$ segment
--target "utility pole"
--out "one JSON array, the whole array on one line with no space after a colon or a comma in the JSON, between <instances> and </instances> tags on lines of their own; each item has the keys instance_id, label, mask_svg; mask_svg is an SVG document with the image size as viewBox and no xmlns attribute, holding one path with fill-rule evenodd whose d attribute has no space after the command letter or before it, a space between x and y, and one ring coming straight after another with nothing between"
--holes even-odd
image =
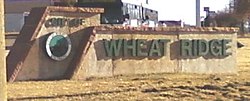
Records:
<instances>
[{"instance_id":1,"label":"utility pole","mask_svg":"<svg viewBox=\"0 0 250 101\"><path fill-rule=\"evenodd\" d=\"M200 13L200 0L196 0L196 27L201 27L201 21L200 18L201 20Z\"/></svg>"},{"instance_id":2,"label":"utility pole","mask_svg":"<svg viewBox=\"0 0 250 101\"><path fill-rule=\"evenodd\" d=\"M0 0L0 101L7 101L7 91L6 76L6 65L5 50L5 34L4 19L4 1L6 0Z\"/></svg>"}]
</instances>

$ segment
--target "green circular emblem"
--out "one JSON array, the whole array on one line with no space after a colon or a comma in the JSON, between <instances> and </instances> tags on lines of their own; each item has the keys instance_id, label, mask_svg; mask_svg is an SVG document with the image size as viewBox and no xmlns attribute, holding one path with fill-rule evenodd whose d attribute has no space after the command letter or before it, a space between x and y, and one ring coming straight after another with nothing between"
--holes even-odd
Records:
<instances>
[{"instance_id":1,"label":"green circular emblem","mask_svg":"<svg viewBox=\"0 0 250 101\"><path fill-rule=\"evenodd\" d=\"M61 34L53 32L47 39L46 44L46 51L48 55L51 59L59 61L63 60L69 56L71 49L71 43L70 38L66 35L68 34Z\"/></svg>"}]
</instances>

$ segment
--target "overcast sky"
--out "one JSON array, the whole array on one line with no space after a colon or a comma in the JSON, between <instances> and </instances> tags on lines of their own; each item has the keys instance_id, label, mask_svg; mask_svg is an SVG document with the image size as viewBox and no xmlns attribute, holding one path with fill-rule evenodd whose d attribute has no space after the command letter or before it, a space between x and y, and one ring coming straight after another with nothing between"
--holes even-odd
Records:
<instances>
[{"instance_id":1,"label":"overcast sky","mask_svg":"<svg viewBox=\"0 0 250 101\"><path fill-rule=\"evenodd\" d=\"M152 5L154 9L158 10L159 14L159 20L181 20L185 22L187 24L195 25L195 1L197 0L150 0L151 7ZM229 0L201 0L201 16L205 16L205 12L203 11L203 7L210 7L210 11L215 11L222 10L227 6L229 5Z\"/></svg>"}]
</instances>

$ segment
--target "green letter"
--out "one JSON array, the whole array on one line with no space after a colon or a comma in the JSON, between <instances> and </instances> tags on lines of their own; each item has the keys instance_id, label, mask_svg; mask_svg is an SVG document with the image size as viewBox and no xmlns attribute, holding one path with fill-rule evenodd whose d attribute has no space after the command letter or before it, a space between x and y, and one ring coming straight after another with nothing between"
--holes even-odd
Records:
<instances>
[{"instance_id":1,"label":"green letter","mask_svg":"<svg viewBox=\"0 0 250 101\"><path fill-rule=\"evenodd\" d=\"M192 40L192 52L193 56L198 56L198 40Z\"/></svg>"},{"instance_id":2,"label":"green letter","mask_svg":"<svg viewBox=\"0 0 250 101\"><path fill-rule=\"evenodd\" d=\"M131 40L128 41L124 39L124 56L127 56L128 54L128 50L132 50L132 51L131 55L134 56L136 56L136 40L131 39L133 40ZM129 41L130 41L130 45L129 42Z\"/></svg>"},{"instance_id":3,"label":"green letter","mask_svg":"<svg viewBox=\"0 0 250 101\"><path fill-rule=\"evenodd\" d=\"M146 41L145 39L137 39L137 56L147 56L148 54L146 51L145 53L145 49L147 52L147 48ZM144 50L144 51L143 51L143 50Z\"/></svg>"},{"instance_id":4,"label":"green letter","mask_svg":"<svg viewBox=\"0 0 250 101\"><path fill-rule=\"evenodd\" d=\"M116 40L111 39L111 41L107 41L106 39L103 39L104 43L104 47L106 52L106 56L110 57L113 56L119 56L121 48L122 43L122 39Z\"/></svg>"},{"instance_id":5,"label":"green letter","mask_svg":"<svg viewBox=\"0 0 250 101\"><path fill-rule=\"evenodd\" d=\"M204 56L208 54L209 50L209 45L207 41L203 39L199 40L198 41L198 55L200 56Z\"/></svg>"},{"instance_id":6,"label":"green letter","mask_svg":"<svg viewBox=\"0 0 250 101\"><path fill-rule=\"evenodd\" d=\"M230 52L225 51L230 48L231 48L231 46L227 46L228 43L232 41L233 40L223 39L222 42L223 46L222 51L223 49L222 54L223 56L227 56L233 54Z\"/></svg>"},{"instance_id":7,"label":"green letter","mask_svg":"<svg viewBox=\"0 0 250 101\"><path fill-rule=\"evenodd\" d=\"M150 46L149 56L153 56L154 52L155 54L156 52L157 56L162 56L160 48L158 41L159 40L152 40L151 47Z\"/></svg>"},{"instance_id":8,"label":"green letter","mask_svg":"<svg viewBox=\"0 0 250 101\"><path fill-rule=\"evenodd\" d=\"M187 39L182 39L184 40L180 40L181 56L192 56L192 41L191 41Z\"/></svg>"},{"instance_id":9,"label":"green letter","mask_svg":"<svg viewBox=\"0 0 250 101\"><path fill-rule=\"evenodd\" d=\"M218 56L222 55L222 44L221 40L213 39L215 40L211 40L210 43L210 52L213 54L211 55Z\"/></svg>"}]
</instances>

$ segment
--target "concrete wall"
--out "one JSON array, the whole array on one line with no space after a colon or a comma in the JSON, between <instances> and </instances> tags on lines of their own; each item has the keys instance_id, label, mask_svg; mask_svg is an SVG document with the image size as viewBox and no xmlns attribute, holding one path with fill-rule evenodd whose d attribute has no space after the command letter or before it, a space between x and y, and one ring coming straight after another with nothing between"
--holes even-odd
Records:
<instances>
[{"instance_id":1,"label":"concrete wall","mask_svg":"<svg viewBox=\"0 0 250 101\"><path fill-rule=\"evenodd\" d=\"M193 59L180 59L179 62L179 67L182 69L179 71L183 72L192 73L211 73L209 74L218 73L236 73L237 71L236 64L236 58L237 52L236 54L237 46L237 34L235 33L228 34L219 32L215 34L206 33L202 34L191 34L193 33L187 34L180 34L179 38L182 39L203 39L207 40L218 39L229 39L233 41L228 44L231 46L233 46L227 51L229 51L233 54L226 57L218 58L201 57L197 57Z\"/></svg>"},{"instance_id":2,"label":"concrete wall","mask_svg":"<svg viewBox=\"0 0 250 101\"><path fill-rule=\"evenodd\" d=\"M90 77L98 77L120 75L142 74L159 73L204 73L208 74L225 73L237 73L236 60L236 50L237 36L235 31L223 30L219 29L213 30L213 28L195 29L197 28L177 28L177 30L166 29L156 30L139 30L119 28L114 28L96 27L94 32L96 32L96 36L94 41L85 57L84 61L80 65L80 70L74 75L74 79L82 79ZM153 58L149 57L120 57L107 57L104 46L103 39L108 39L106 40L115 39L144 39L148 40L159 39L170 39L170 41L167 45L167 52L166 56ZM196 39L203 39L207 41L215 39L227 39L233 41L227 44L232 47L228 49L232 54L225 57L209 57L197 56L187 58L180 56L180 45L179 41L183 39L187 39L191 40Z\"/></svg>"},{"instance_id":3,"label":"concrete wall","mask_svg":"<svg viewBox=\"0 0 250 101\"><path fill-rule=\"evenodd\" d=\"M118 75L151 74L149 73L208 73L212 74L219 73L237 73L236 62L236 41L237 39L236 30L232 28L178 28L174 27L170 28L130 28L114 26L100 26L100 14L104 9L92 8L57 7L47 7L45 8L37 8L33 9L28 17L26 22L9 53L7 57L7 63L8 81L39 80L77 79L85 79L89 77L104 77ZM116 40L120 39L129 40L143 39L149 41L149 42L145 44L148 50L152 45L152 40L165 39L170 41L166 43L166 46L162 45L152 47L158 47L165 48L160 52L165 51L166 54L159 56L151 55L153 56L145 56L141 57L128 55L112 56L108 56L104 44L104 40L112 40L110 39ZM220 57L211 57L210 55L204 56L181 56L181 40L185 39L191 40L200 39L208 41L215 39L219 40L223 39L232 40L228 44L231 55ZM67 34L72 42L72 48L68 57L61 61L57 61L50 58L47 54L45 49L47 37L53 32ZM85 23L77 27L71 27L67 26L59 27L45 27L47 21L52 18L63 18L70 19L79 18L84 19ZM210 47L211 49L215 49L217 51L216 47ZM192 49L196 49L199 47L192 47ZM221 43L216 43L216 45L221 45Z\"/></svg>"},{"instance_id":4,"label":"concrete wall","mask_svg":"<svg viewBox=\"0 0 250 101\"><path fill-rule=\"evenodd\" d=\"M100 26L100 13L103 12L103 9L93 8L81 8L59 7L47 7L45 8L37 8L33 9L27 19L27 21L15 42L7 58L8 80L11 81L18 80L16 81L23 80L38 80L59 79L63 78L68 75L68 74L74 67L70 66L78 60L73 59L78 56L78 51L83 47L78 47L83 45L82 40L86 40L84 39L90 36L88 33L84 34L85 28L91 26ZM47 54L45 49L46 45L46 41L48 37L52 32L66 34L70 37L72 44L72 49L70 54L65 60L61 61L56 61L50 58ZM80 19L84 19L84 23L77 27L71 27L67 26L61 27L46 27L45 22L52 18L60 18L73 19L75 18Z\"/></svg>"},{"instance_id":5,"label":"concrete wall","mask_svg":"<svg viewBox=\"0 0 250 101\"><path fill-rule=\"evenodd\" d=\"M16 80L34 79L40 79L63 78L67 72L68 68L70 68L71 62L72 62L74 57L77 53L78 48L82 45L80 42L82 40L83 34L81 33L85 32L81 30L85 28L85 27L90 26L100 25L99 21L94 20L100 17L99 16L98 14L92 14L88 13L86 14L77 14L73 17L72 18L79 18L79 17L83 18L87 21L86 22L83 26L76 28L62 27L64 28L57 28L55 31L55 28L47 28L43 25L41 28L41 30L38 34L38 39L36 39L34 44L33 45L26 58L28 58L24 62L23 69L21 70L19 75L23 75L18 77ZM61 61L56 61L49 58L45 50L45 43L47 39L49 34L53 32L67 34L70 38L72 42L72 48L71 53L65 60ZM46 17L46 20L57 17L59 16L53 16L53 12L52 14ZM63 16L66 17L71 18L71 17L70 14L65 14L69 16ZM31 60L33 61L31 63L30 59Z\"/></svg>"}]
</instances>

